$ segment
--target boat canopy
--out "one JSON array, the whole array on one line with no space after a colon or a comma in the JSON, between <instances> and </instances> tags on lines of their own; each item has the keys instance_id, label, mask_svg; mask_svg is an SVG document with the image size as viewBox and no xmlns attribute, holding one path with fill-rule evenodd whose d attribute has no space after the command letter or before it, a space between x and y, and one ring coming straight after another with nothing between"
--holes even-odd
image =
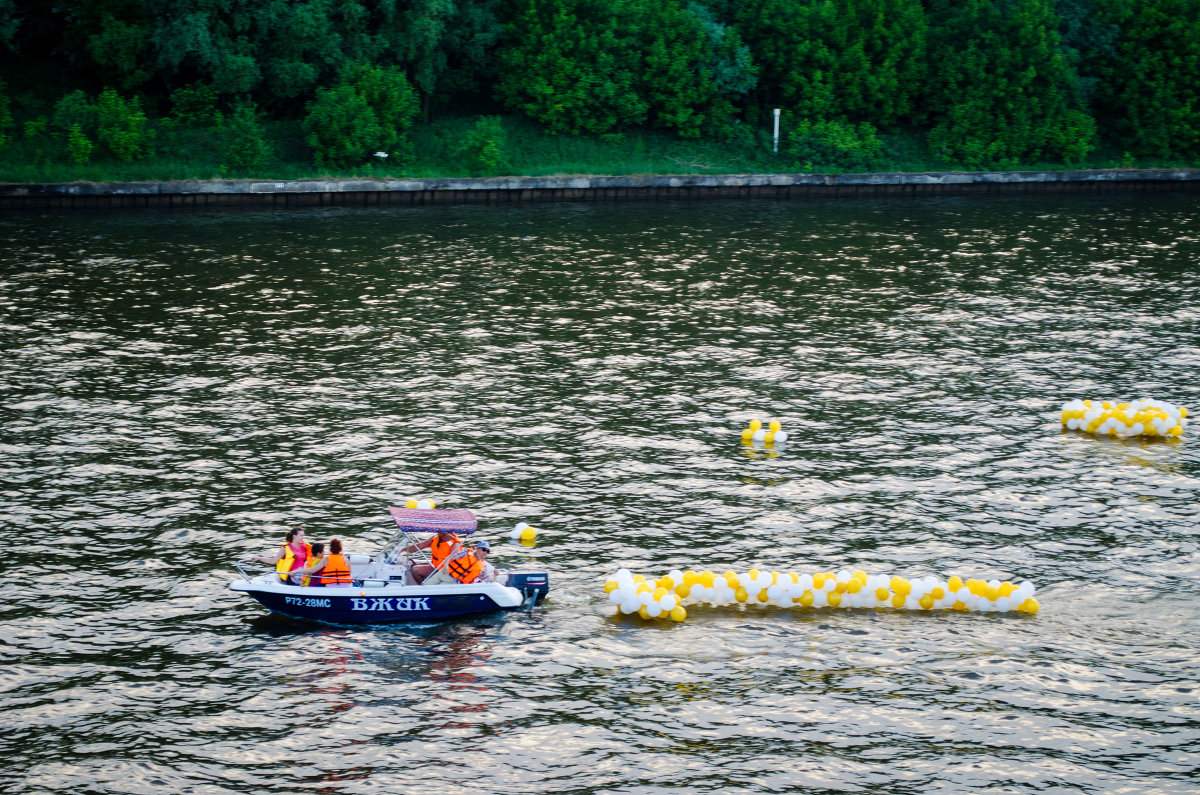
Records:
<instances>
[{"instance_id":1,"label":"boat canopy","mask_svg":"<svg viewBox=\"0 0 1200 795\"><path fill-rule=\"evenodd\" d=\"M477 521L472 511L465 509L414 509L399 507L389 507L388 510L402 533L431 533L448 532L460 535L471 535L477 528Z\"/></svg>"}]
</instances>

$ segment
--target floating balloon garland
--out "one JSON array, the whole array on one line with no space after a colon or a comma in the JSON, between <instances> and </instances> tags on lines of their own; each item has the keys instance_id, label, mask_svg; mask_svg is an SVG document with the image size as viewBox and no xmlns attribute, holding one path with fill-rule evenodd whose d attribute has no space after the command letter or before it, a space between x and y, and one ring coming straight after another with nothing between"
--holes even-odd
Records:
<instances>
[{"instance_id":1,"label":"floating balloon garland","mask_svg":"<svg viewBox=\"0 0 1200 795\"><path fill-rule=\"evenodd\" d=\"M750 422L747 428L742 430L741 437L744 442L762 442L767 445L786 442L789 437L788 433L782 430L781 422L773 419L765 429L760 420L755 419Z\"/></svg>"},{"instance_id":2,"label":"floating balloon garland","mask_svg":"<svg viewBox=\"0 0 1200 795\"><path fill-rule=\"evenodd\" d=\"M945 580L931 576L909 580L898 576L870 575L862 571L821 572L808 574L751 570L740 574L730 571L722 573L673 570L655 581L621 568L604 586L609 599L622 614L637 614L646 619L664 618L680 622L687 618L686 605L707 603L715 607L742 604L795 608L799 607L888 608L911 610L939 610L1037 613L1040 606L1034 597L1035 587L1031 582L987 581L954 577Z\"/></svg>"},{"instance_id":3,"label":"floating balloon garland","mask_svg":"<svg viewBox=\"0 0 1200 795\"><path fill-rule=\"evenodd\" d=\"M1138 436L1179 438L1188 426L1188 412L1186 408L1167 402L1146 398L1128 402L1117 403L1110 401L1074 400L1062 404L1062 424L1070 430L1078 430L1099 435L1109 435L1124 439Z\"/></svg>"},{"instance_id":4,"label":"floating balloon garland","mask_svg":"<svg viewBox=\"0 0 1200 795\"><path fill-rule=\"evenodd\" d=\"M407 500L405 507L409 509L433 509L436 507L436 503L431 499L422 499L420 500L413 498Z\"/></svg>"}]
</instances>

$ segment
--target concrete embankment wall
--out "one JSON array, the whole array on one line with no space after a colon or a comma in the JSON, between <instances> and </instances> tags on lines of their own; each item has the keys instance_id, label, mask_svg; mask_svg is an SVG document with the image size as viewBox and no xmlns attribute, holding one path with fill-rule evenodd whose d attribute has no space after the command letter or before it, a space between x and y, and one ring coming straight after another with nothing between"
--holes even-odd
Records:
<instances>
[{"instance_id":1,"label":"concrete embankment wall","mask_svg":"<svg viewBox=\"0 0 1200 795\"><path fill-rule=\"evenodd\" d=\"M626 176L577 176L435 179L345 179L278 181L238 180L107 183L0 184L0 209L165 207L170 208L273 207L452 204L473 203L503 204L548 201L595 201L754 198L780 199L1028 194L1056 192L1157 191L1200 190L1200 169L1109 170L917 173Z\"/></svg>"}]
</instances>

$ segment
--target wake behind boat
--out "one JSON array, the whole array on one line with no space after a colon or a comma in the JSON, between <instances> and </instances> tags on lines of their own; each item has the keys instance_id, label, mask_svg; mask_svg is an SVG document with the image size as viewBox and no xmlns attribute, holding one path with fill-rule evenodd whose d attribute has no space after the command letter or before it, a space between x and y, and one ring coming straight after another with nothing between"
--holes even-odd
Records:
<instances>
[{"instance_id":1,"label":"wake behind boat","mask_svg":"<svg viewBox=\"0 0 1200 795\"><path fill-rule=\"evenodd\" d=\"M285 581L275 569L265 570L244 559L235 564L243 578L230 583L230 590L247 593L273 612L297 618L347 624L437 620L534 606L549 593L548 576L545 572L520 571L499 574L494 582L421 584L413 577L413 565L430 561L409 554L419 546L413 534L448 532L467 537L478 529L475 515L467 509L417 509L389 507L388 512L397 525L397 533L374 555L351 554L345 556L350 566L350 586L305 586Z\"/></svg>"}]
</instances>

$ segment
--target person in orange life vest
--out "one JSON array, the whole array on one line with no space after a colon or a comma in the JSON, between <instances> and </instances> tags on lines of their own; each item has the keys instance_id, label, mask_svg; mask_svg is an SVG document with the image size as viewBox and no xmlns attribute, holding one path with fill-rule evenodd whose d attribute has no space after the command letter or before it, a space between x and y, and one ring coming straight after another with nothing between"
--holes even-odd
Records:
<instances>
[{"instance_id":1,"label":"person in orange life vest","mask_svg":"<svg viewBox=\"0 0 1200 795\"><path fill-rule=\"evenodd\" d=\"M416 583L421 583L440 567L443 561L452 554L462 549L461 540L456 534L445 532L440 532L416 544L411 544L404 548L403 552L415 552L422 549L429 549L433 564L421 563L414 563L412 567L412 575Z\"/></svg>"},{"instance_id":2,"label":"person in orange life vest","mask_svg":"<svg viewBox=\"0 0 1200 795\"><path fill-rule=\"evenodd\" d=\"M298 526L293 526L287 533L286 542L272 558L254 557L249 560L275 566L281 580L285 583L289 583L289 573L298 568L302 568L309 564L311 556L311 548L304 540L304 530Z\"/></svg>"},{"instance_id":3,"label":"person in orange life vest","mask_svg":"<svg viewBox=\"0 0 1200 795\"><path fill-rule=\"evenodd\" d=\"M485 540L481 540L476 545L474 549L451 557L444 569L436 573L427 580L427 584L459 583L466 584L491 581L488 577L489 570L494 576L494 569L487 562L487 558L490 552L490 544Z\"/></svg>"},{"instance_id":4,"label":"person in orange life vest","mask_svg":"<svg viewBox=\"0 0 1200 795\"><path fill-rule=\"evenodd\" d=\"M294 575L306 574L311 575L312 584L328 587L348 587L352 585L351 572L349 562L342 553L342 545L339 539L334 538L329 543L330 553L313 565L294 572Z\"/></svg>"}]
</instances>

